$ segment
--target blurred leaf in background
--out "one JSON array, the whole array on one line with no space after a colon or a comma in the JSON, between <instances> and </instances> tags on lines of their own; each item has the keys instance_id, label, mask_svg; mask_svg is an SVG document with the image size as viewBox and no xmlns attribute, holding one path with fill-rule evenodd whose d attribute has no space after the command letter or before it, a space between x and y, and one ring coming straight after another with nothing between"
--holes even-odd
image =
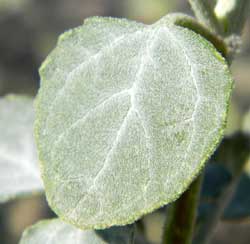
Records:
<instances>
[{"instance_id":1,"label":"blurred leaf in background","mask_svg":"<svg viewBox=\"0 0 250 244\"><path fill-rule=\"evenodd\" d=\"M31 0L0 0L0 9L3 11L11 11L13 12L22 10L23 8L27 7L27 3L28 5L30 1L33 1Z\"/></svg>"},{"instance_id":2,"label":"blurred leaf in background","mask_svg":"<svg viewBox=\"0 0 250 244\"><path fill-rule=\"evenodd\" d=\"M173 11L177 8L178 4L178 1L164 0L135 0L137 1L131 0L125 0L124 5L124 10L126 14L127 17L131 19L135 19L146 23L151 23L157 20L171 11Z\"/></svg>"}]
</instances>

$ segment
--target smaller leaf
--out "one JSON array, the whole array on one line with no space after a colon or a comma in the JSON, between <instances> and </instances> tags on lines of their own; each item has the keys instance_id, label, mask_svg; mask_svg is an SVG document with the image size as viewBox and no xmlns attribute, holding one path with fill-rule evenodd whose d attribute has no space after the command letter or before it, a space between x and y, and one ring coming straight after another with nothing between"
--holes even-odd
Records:
<instances>
[{"instance_id":1,"label":"smaller leaf","mask_svg":"<svg viewBox=\"0 0 250 244\"><path fill-rule=\"evenodd\" d=\"M219 147L213 155L212 159L217 163L222 164L223 164L226 169L235 177L242 173L243 169L245 166L245 164L248 159L250 155L249 139L247 135L246 135L240 131L229 136L224 138Z\"/></svg>"},{"instance_id":2,"label":"smaller leaf","mask_svg":"<svg viewBox=\"0 0 250 244\"><path fill-rule=\"evenodd\" d=\"M241 177L236 191L229 205L226 209L224 213L224 219L229 220L245 219L250 217L250 177L246 174L244 173Z\"/></svg>"},{"instance_id":3,"label":"smaller leaf","mask_svg":"<svg viewBox=\"0 0 250 244\"><path fill-rule=\"evenodd\" d=\"M35 134L48 203L58 216L80 228L104 228L116 225L128 224L174 200L184 192L199 172L216 147L224 132L228 103L230 99L233 82L226 63L212 45L199 35L188 29L165 22L166 17L151 25L146 25L128 20L98 17L85 20L85 24L62 35L55 49L40 68L41 86L36 102L36 111Z\"/></svg>"},{"instance_id":4,"label":"smaller leaf","mask_svg":"<svg viewBox=\"0 0 250 244\"><path fill-rule=\"evenodd\" d=\"M34 118L33 103L33 99L21 96L16 96L10 95L0 99L0 129L1 133L0 142L0 203L6 201L15 197L30 194L34 192L41 192L43 188L38 166L38 161L33 136L33 124Z\"/></svg>"},{"instance_id":5,"label":"smaller leaf","mask_svg":"<svg viewBox=\"0 0 250 244\"><path fill-rule=\"evenodd\" d=\"M224 187L226 187L230 182L232 177L230 173L226 170L226 168L219 164L214 163L210 163L206 166L205 173L202 189L202 198L206 198L206 199L210 198L215 198L219 196L223 191Z\"/></svg>"},{"instance_id":6,"label":"smaller leaf","mask_svg":"<svg viewBox=\"0 0 250 244\"><path fill-rule=\"evenodd\" d=\"M52 220L47 220L41 221L25 230L20 241L20 244L45 244L43 243L54 244L127 244L132 243L133 233L133 226L115 227L108 229L100 231L84 231L77 228L71 225L65 223L59 219L54 219Z\"/></svg>"},{"instance_id":7,"label":"smaller leaf","mask_svg":"<svg viewBox=\"0 0 250 244\"><path fill-rule=\"evenodd\" d=\"M210 216L210 215L214 210L216 207L216 203L218 199L223 191L228 185L230 182L232 177L231 175L226 169L223 165L217 163L211 162L210 162L206 165L203 183L201 193L201 197L199 206L197 219L198 225L202 225Z\"/></svg>"},{"instance_id":8,"label":"smaller leaf","mask_svg":"<svg viewBox=\"0 0 250 244\"><path fill-rule=\"evenodd\" d=\"M219 198L224 189L231 183L232 176L228 170L222 165L214 163L209 163L206 168L205 173L201 196L201 199L198 214L198 223L201 224L205 219L210 217L215 208ZM225 210L223 217L224 220L236 220L245 219L250 217L250 177L245 172L241 177L238 185L231 201L227 208Z\"/></svg>"}]
</instances>

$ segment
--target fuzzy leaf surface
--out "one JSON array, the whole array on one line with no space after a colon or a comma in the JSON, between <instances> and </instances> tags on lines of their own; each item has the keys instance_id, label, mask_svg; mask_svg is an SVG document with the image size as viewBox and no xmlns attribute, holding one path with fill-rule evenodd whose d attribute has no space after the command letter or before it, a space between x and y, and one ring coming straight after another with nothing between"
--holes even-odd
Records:
<instances>
[{"instance_id":1,"label":"fuzzy leaf surface","mask_svg":"<svg viewBox=\"0 0 250 244\"><path fill-rule=\"evenodd\" d=\"M184 192L203 166L205 162L214 150L224 131L227 109L233 83L224 60L211 44L197 34L185 28L176 26L163 19L152 25L146 25L122 19L104 18L95 17L86 20L84 25L67 32L61 36L56 47L43 64L40 70L42 83L36 103L36 116L35 131L44 182L48 201L53 210L63 219L81 228L104 228L114 225L121 225L131 223L142 216L174 200Z\"/></svg>"}]
</instances>

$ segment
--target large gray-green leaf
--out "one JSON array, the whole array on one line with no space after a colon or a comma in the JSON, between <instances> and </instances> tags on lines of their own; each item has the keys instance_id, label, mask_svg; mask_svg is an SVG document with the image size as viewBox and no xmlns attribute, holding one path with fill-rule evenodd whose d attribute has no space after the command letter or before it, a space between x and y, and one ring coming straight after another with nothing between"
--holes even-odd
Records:
<instances>
[{"instance_id":1,"label":"large gray-green leaf","mask_svg":"<svg viewBox=\"0 0 250 244\"><path fill-rule=\"evenodd\" d=\"M132 243L133 233L133 226L118 227L114 227L110 229L105 230L96 232L94 231L83 231L63 222L59 219L54 219L52 220L47 220L41 221L33 226L29 228L24 232L20 241L20 244L82 244L128 244Z\"/></svg>"},{"instance_id":2,"label":"large gray-green leaf","mask_svg":"<svg viewBox=\"0 0 250 244\"><path fill-rule=\"evenodd\" d=\"M30 194L33 192L42 191L43 188L38 167L38 162L35 145L33 137L33 124L34 120L33 99L25 97L12 96L8 96L0 99L0 129L1 133L0 140L0 202L3 202L15 197Z\"/></svg>"},{"instance_id":3,"label":"large gray-green leaf","mask_svg":"<svg viewBox=\"0 0 250 244\"><path fill-rule=\"evenodd\" d=\"M36 138L47 196L50 206L61 218L82 228L104 228L108 226L131 223L142 216L176 199L191 183L215 148L223 133L232 83L227 66L218 52L204 39L190 30L172 25L163 19L153 25L145 25L130 21L108 18L90 18L85 24L62 35L56 48L43 64L40 71L42 82L36 104Z\"/></svg>"}]
</instances>

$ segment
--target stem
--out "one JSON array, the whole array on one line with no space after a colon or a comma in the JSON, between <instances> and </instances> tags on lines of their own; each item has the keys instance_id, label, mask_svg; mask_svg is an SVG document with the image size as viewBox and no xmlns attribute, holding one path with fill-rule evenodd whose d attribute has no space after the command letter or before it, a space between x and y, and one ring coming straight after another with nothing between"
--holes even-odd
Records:
<instances>
[{"instance_id":1,"label":"stem","mask_svg":"<svg viewBox=\"0 0 250 244\"><path fill-rule=\"evenodd\" d=\"M198 20L206 26L212 31L218 34L221 34L222 30L220 26L220 24L215 14L210 0L189 0L191 6Z\"/></svg>"},{"instance_id":2,"label":"stem","mask_svg":"<svg viewBox=\"0 0 250 244\"><path fill-rule=\"evenodd\" d=\"M216 152L214 156L216 161L225 163L227 168L231 171L232 175L232 179L230 183L226 187L222 194L218 198L215 206L213 210L209 215L202 223L195 236L194 241L195 244L204 244L208 243L212 236L217 226L217 225L223 214L225 209L230 202L233 196L245 166L249 157L250 150L249 145L249 138L243 134L239 133L230 138L224 139L224 140Z\"/></svg>"},{"instance_id":3,"label":"stem","mask_svg":"<svg viewBox=\"0 0 250 244\"><path fill-rule=\"evenodd\" d=\"M195 221L196 215L196 211L198 204L199 195L201 186L202 178L203 178L201 174L191 185L187 191L175 202L173 203L167 211L168 215L164 230L163 239L162 244L190 244L192 240L193 232Z\"/></svg>"},{"instance_id":4,"label":"stem","mask_svg":"<svg viewBox=\"0 0 250 244\"><path fill-rule=\"evenodd\" d=\"M248 16L250 8L250 1L248 0L219 0L216 6L215 11L216 16L220 22L224 30L224 34L227 36L234 34L240 35L244 26L244 24Z\"/></svg>"},{"instance_id":5,"label":"stem","mask_svg":"<svg viewBox=\"0 0 250 244\"><path fill-rule=\"evenodd\" d=\"M187 191L174 203L170 206L163 235L163 244L192 244L193 233L199 197L200 188L201 188L202 177L200 175L199 178L195 180ZM232 53L227 47L222 39L213 33L224 35L226 30L222 28L222 24L215 14L214 9L209 1L205 0L189 0L190 3L197 17L204 25L208 27L211 31L191 18L184 15L172 15L168 18L164 20L177 25L188 28L208 39L222 54L226 58L229 63L232 58ZM195 243L199 244L203 244L208 242L215 228L223 213L225 208L231 199L238 183L241 174L243 170L245 159L243 164L241 160L240 166L233 162L233 168L235 168L233 179L221 196L219 197L216 208L200 229L195 238ZM237 148L237 152L234 156L239 156L239 151L241 155L238 160L243 159L242 155L246 156L245 147L241 148L241 145L238 149L237 139L236 141L236 145L233 149ZM237 0L235 1L248 3L249 5L249 0ZM243 11L242 7L241 10L238 10L238 14Z\"/></svg>"}]
</instances>

